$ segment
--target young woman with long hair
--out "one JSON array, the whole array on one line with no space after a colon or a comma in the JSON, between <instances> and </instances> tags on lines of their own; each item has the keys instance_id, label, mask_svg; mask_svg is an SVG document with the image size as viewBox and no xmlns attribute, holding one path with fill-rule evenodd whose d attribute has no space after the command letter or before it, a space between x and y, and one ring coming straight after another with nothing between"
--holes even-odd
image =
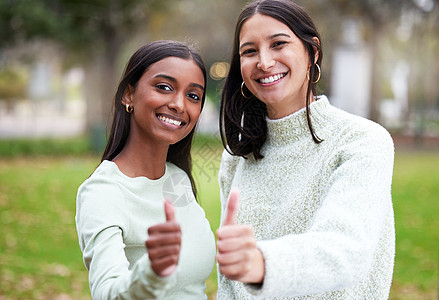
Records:
<instances>
[{"instance_id":1,"label":"young woman with long hair","mask_svg":"<svg viewBox=\"0 0 439 300\"><path fill-rule=\"evenodd\" d=\"M78 189L76 222L80 245L85 265L89 271L89 280L92 297L96 299L206 299L205 281L213 269L215 253L214 237L204 212L196 200L196 190L191 171L191 144L197 121L204 104L206 85L206 70L199 54L184 44L173 41L157 41L145 45L136 51L129 60L119 85L114 101L114 119L107 145L100 164L94 172Z\"/></svg>"},{"instance_id":2,"label":"young woman with long hair","mask_svg":"<svg viewBox=\"0 0 439 300\"><path fill-rule=\"evenodd\" d=\"M395 244L394 220L391 196L394 150L391 137L383 127L366 119L346 113L332 106L326 96L316 94L316 87L321 75L322 41L314 23L304 9L289 0L256 0L244 7L237 21L230 70L225 82L221 102L220 127L225 150L223 154L219 174L222 208L222 225L218 231L217 254L219 274L218 299L371 299L386 299L389 294L394 262Z\"/></svg>"}]
</instances>

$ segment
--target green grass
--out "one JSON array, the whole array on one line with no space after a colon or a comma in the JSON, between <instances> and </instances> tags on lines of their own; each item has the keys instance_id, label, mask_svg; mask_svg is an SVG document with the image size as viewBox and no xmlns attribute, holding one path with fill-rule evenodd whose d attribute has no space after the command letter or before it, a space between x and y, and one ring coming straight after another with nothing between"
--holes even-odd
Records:
<instances>
[{"instance_id":1,"label":"green grass","mask_svg":"<svg viewBox=\"0 0 439 300\"><path fill-rule=\"evenodd\" d=\"M88 285L87 276L81 261L81 253L78 246L74 220L75 210L75 196L77 187L91 171L96 163L96 159L84 158L17 158L0 161L0 207L1 211L0 242L0 294L7 299L50 299L65 292L75 299L79 299L87 294Z\"/></svg>"},{"instance_id":2,"label":"green grass","mask_svg":"<svg viewBox=\"0 0 439 300\"><path fill-rule=\"evenodd\" d=\"M0 246L0 299L54 299L61 296L65 299L90 299L88 287L88 275L83 264L78 244L74 221L76 192L78 187L98 164L99 158L95 156L64 157L39 157L28 157L0 158ZM400 153L396 156L393 189L393 196L397 237L397 250L394 277L391 293L391 299L434 299L437 292L438 248L438 234L439 222L437 217L439 196L439 153ZM194 158L194 174L198 186L200 203L205 210L213 230L218 229L220 212L217 177L221 149L218 141L199 140L193 150ZM214 295L216 291L216 270L207 281L209 295Z\"/></svg>"},{"instance_id":3,"label":"green grass","mask_svg":"<svg viewBox=\"0 0 439 300\"><path fill-rule=\"evenodd\" d=\"M439 238L439 153L419 153L409 152L396 155L392 191L395 214L396 232L396 252L394 276L394 283L392 289L392 299L433 299L437 298Z\"/></svg>"},{"instance_id":4,"label":"green grass","mask_svg":"<svg viewBox=\"0 0 439 300\"><path fill-rule=\"evenodd\" d=\"M217 177L222 150L222 146L219 140L208 140L198 139L192 152L194 161L193 164L193 172L198 190L198 197L200 205L202 206L210 223L212 229L214 234L220 223L220 211L221 213L218 181ZM207 286L206 293L209 295L216 295L217 287L217 277L216 264L213 271L207 282Z\"/></svg>"}]
</instances>

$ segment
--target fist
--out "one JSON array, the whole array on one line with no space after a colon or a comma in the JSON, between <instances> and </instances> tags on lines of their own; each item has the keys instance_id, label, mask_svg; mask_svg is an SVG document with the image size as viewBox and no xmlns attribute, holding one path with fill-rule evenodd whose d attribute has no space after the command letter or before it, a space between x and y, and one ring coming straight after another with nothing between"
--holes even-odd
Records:
<instances>
[{"instance_id":1,"label":"fist","mask_svg":"<svg viewBox=\"0 0 439 300\"><path fill-rule=\"evenodd\" d=\"M171 275L176 270L178 263L181 247L181 229L175 218L175 209L169 202L165 201L164 208L166 217L166 221L148 228L148 238L145 243L145 245L148 251L148 255L151 263L151 267L156 274L163 277Z\"/></svg>"},{"instance_id":2,"label":"fist","mask_svg":"<svg viewBox=\"0 0 439 300\"><path fill-rule=\"evenodd\" d=\"M227 205L226 216L221 226L217 231L217 235L218 239L217 244L217 259L220 272L230 279L248 283L262 283L265 271L263 257L261 252L256 246L256 240L254 236L254 232L252 227L248 225L241 225L237 224L237 213L239 205L239 195L238 191L232 191L229 196Z\"/></svg>"}]
</instances>

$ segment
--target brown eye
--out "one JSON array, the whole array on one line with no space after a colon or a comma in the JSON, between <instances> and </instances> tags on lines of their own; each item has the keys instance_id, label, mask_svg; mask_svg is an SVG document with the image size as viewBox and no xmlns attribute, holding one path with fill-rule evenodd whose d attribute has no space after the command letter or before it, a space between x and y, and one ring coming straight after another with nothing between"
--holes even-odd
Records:
<instances>
[{"instance_id":1,"label":"brown eye","mask_svg":"<svg viewBox=\"0 0 439 300\"><path fill-rule=\"evenodd\" d=\"M201 99L198 95L193 93L189 93L188 95L187 93L187 97L191 98L192 99L197 101L201 100Z\"/></svg>"},{"instance_id":2,"label":"brown eye","mask_svg":"<svg viewBox=\"0 0 439 300\"><path fill-rule=\"evenodd\" d=\"M241 55L248 55L256 52L256 50L252 49L246 49L248 50L243 51Z\"/></svg>"},{"instance_id":3,"label":"brown eye","mask_svg":"<svg viewBox=\"0 0 439 300\"><path fill-rule=\"evenodd\" d=\"M283 45L287 43L284 41L277 41L279 42L275 42L272 47L275 48Z\"/></svg>"},{"instance_id":4,"label":"brown eye","mask_svg":"<svg viewBox=\"0 0 439 300\"><path fill-rule=\"evenodd\" d=\"M157 84L155 87L158 89L166 91L172 91L172 88L170 86L163 84Z\"/></svg>"}]
</instances>

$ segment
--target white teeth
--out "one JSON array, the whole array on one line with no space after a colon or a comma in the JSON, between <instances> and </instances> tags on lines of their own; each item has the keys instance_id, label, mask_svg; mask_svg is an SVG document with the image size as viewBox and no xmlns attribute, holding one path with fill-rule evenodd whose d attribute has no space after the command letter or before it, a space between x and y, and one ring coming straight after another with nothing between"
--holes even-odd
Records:
<instances>
[{"instance_id":1,"label":"white teeth","mask_svg":"<svg viewBox=\"0 0 439 300\"><path fill-rule=\"evenodd\" d=\"M284 77L284 74L276 74L278 75L271 76L267 78L261 78L260 81L262 83L271 83L280 79Z\"/></svg>"},{"instance_id":2,"label":"white teeth","mask_svg":"<svg viewBox=\"0 0 439 300\"><path fill-rule=\"evenodd\" d=\"M160 115L158 118L163 121L167 123L175 125L180 126L182 122L180 121L174 120Z\"/></svg>"}]
</instances>

